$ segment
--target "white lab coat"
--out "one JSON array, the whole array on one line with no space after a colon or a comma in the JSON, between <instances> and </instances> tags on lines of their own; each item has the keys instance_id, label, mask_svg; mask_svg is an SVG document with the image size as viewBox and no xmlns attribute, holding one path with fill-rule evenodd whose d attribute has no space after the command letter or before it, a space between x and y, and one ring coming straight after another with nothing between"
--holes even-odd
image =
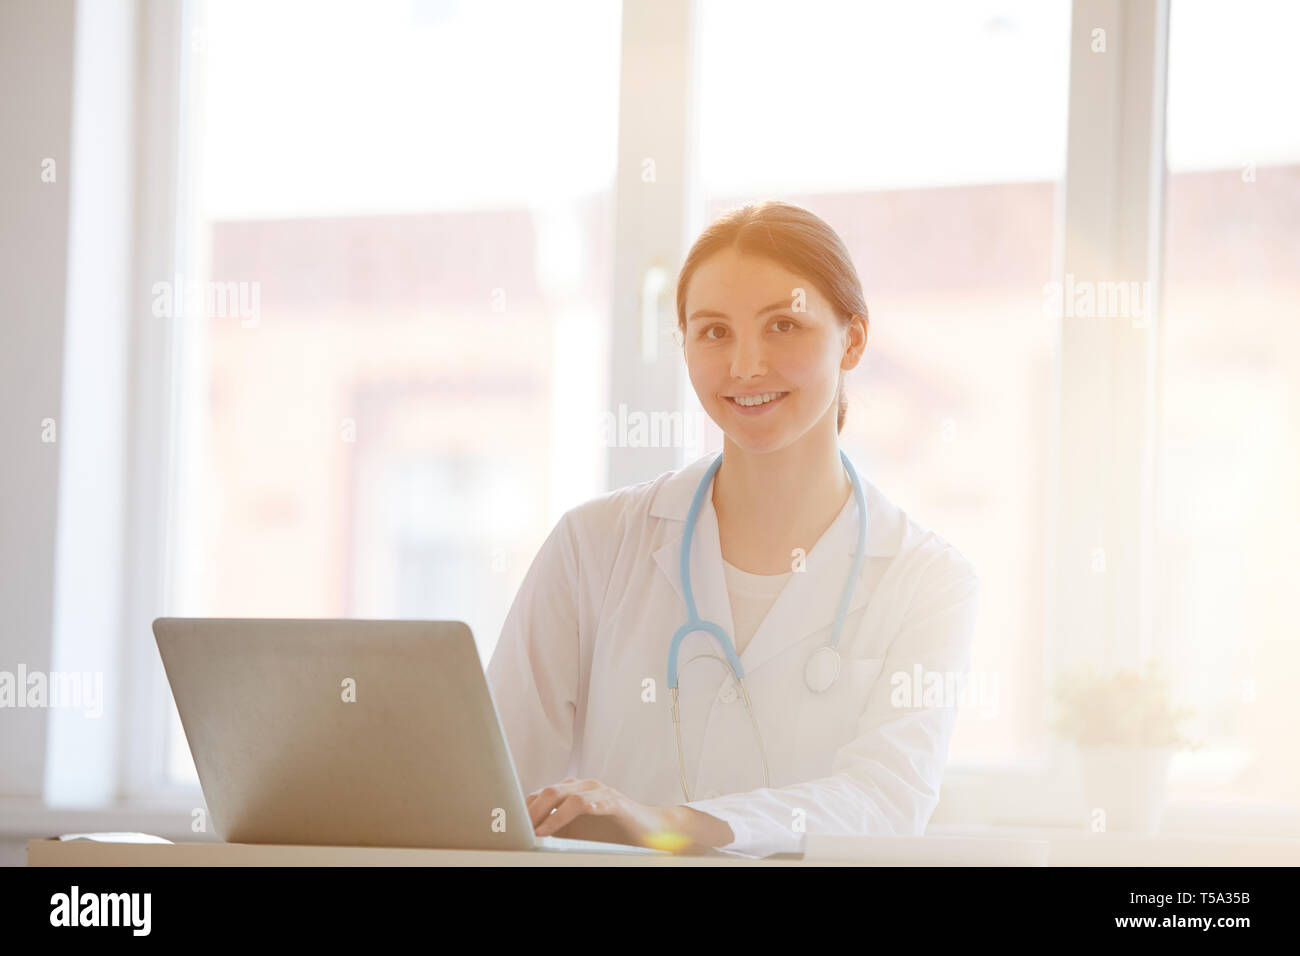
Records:
<instances>
[{"instance_id":1,"label":"white lab coat","mask_svg":"<svg viewBox=\"0 0 1300 956\"><path fill-rule=\"evenodd\" d=\"M727 668L698 654L724 655L710 634L699 632L686 636L679 653L682 743L693 806L729 823L736 839L722 850L754 857L799 849L803 834L922 835L936 805L956 712L950 706L893 706L891 675L933 671L966 674L980 582L972 566L952 545L916 523L862 478L868 515L867 554L849 604L840 645L844 665L836 685L819 695L805 684L805 663L816 648L828 642L842 588L851 569L858 519L854 495L806 557L806 570L794 573L740 657L754 712L766 745L771 787L763 787L763 766L749 719ZM669 641L687 617L679 580L680 543L692 495L713 457L711 453L675 472L595 498L564 513L535 558L510 609L486 674L525 795L570 776L596 779L647 805L683 804L666 672ZM699 614L734 634L711 492L704 496L692 545L691 574Z\"/></svg>"}]
</instances>

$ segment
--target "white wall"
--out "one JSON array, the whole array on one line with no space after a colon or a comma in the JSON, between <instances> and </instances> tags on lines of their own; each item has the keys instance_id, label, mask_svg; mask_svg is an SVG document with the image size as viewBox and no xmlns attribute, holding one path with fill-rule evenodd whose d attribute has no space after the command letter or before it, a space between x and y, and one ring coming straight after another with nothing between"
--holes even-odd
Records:
<instances>
[{"instance_id":1,"label":"white wall","mask_svg":"<svg viewBox=\"0 0 1300 956\"><path fill-rule=\"evenodd\" d=\"M73 0L5 0L0 6L0 220L0 458L0 670L50 670L55 558L55 537L61 443L65 294L68 258L69 166L72 117L75 5ZM43 781L46 738L44 710L0 709L0 796L40 796ZM54 418L58 441L42 443L42 421ZM55 182L42 183L42 160L55 160Z\"/></svg>"}]
</instances>

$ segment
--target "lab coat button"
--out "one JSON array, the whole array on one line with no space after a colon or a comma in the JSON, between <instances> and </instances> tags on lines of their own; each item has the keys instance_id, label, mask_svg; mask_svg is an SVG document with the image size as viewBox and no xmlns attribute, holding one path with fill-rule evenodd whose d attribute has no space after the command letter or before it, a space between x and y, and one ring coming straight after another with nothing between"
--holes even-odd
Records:
<instances>
[{"instance_id":1,"label":"lab coat button","mask_svg":"<svg viewBox=\"0 0 1300 956\"><path fill-rule=\"evenodd\" d=\"M733 680L729 679L723 685L718 696L719 700L725 703L732 703L737 699L738 695L737 688Z\"/></svg>"}]
</instances>

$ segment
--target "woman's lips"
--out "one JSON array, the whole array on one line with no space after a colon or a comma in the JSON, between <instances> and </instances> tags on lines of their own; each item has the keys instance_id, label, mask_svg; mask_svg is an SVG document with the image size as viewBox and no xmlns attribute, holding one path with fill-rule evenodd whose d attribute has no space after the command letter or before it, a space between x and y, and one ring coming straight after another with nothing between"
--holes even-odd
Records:
<instances>
[{"instance_id":1,"label":"woman's lips","mask_svg":"<svg viewBox=\"0 0 1300 956\"><path fill-rule=\"evenodd\" d=\"M727 401L738 414L751 417L765 414L784 401L790 392L783 392L776 398L759 405L749 406L740 405L733 397L727 397Z\"/></svg>"}]
</instances>

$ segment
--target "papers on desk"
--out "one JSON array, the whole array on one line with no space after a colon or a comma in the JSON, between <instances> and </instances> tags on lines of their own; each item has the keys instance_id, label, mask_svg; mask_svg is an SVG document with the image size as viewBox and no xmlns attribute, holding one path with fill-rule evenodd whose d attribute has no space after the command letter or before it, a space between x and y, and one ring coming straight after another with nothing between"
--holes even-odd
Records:
<instances>
[{"instance_id":1,"label":"papers on desk","mask_svg":"<svg viewBox=\"0 0 1300 956\"><path fill-rule=\"evenodd\" d=\"M897 836L843 836L810 834L805 837L804 859L808 861L849 862L894 865L943 866L1047 866L1049 844L1047 840L1029 839L1005 839L977 837Z\"/></svg>"},{"instance_id":2,"label":"papers on desk","mask_svg":"<svg viewBox=\"0 0 1300 956\"><path fill-rule=\"evenodd\" d=\"M108 843L134 843L157 844L170 844L174 842L157 836L137 832L100 832L96 833L72 834L63 834L56 838L61 841L74 841L83 840Z\"/></svg>"},{"instance_id":3,"label":"papers on desk","mask_svg":"<svg viewBox=\"0 0 1300 956\"><path fill-rule=\"evenodd\" d=\"M613 843L571 838L566 838L551 836L534 837L538 849L548 851L630 854L670 855L667 851L634 845Z\"/></svg>"}]
</instances>

